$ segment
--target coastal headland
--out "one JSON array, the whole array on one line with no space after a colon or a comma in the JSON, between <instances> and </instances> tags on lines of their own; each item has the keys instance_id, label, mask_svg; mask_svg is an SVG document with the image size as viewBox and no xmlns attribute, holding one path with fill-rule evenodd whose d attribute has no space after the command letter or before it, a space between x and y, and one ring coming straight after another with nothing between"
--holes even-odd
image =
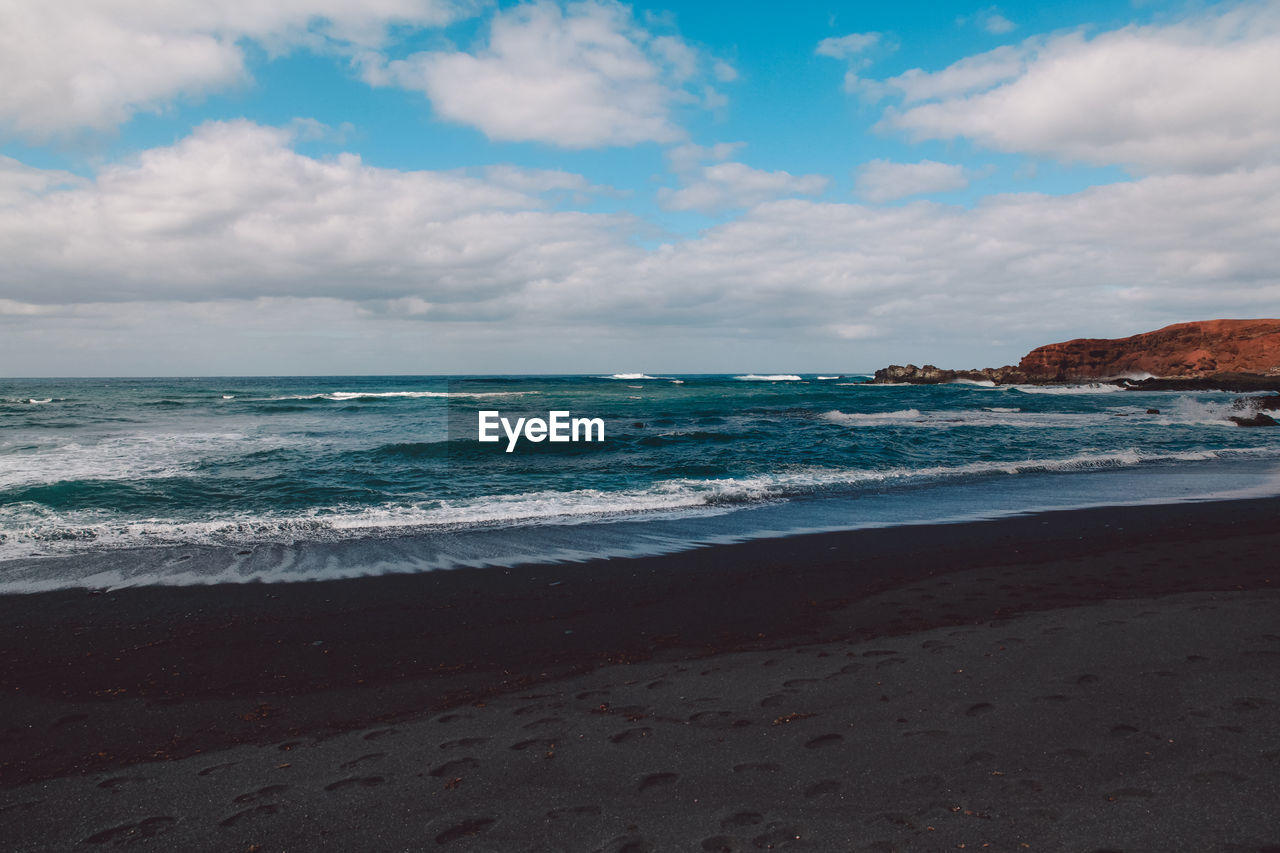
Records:
<instances>
[{"instance_id":1,"label":"coastal headland","mask_svg":"<svg viewBox=\"0 0 1280 853\"><path fill-rule=\"evenodd\" d=\"M1038 347L1023 357L1017 365L967 370L942 369L931 365L893 365L876 371L871 383L940 384L959 381L991 382L1000 385L1024 384L1041 385L1087 382L1105 382L1140 391L1181 390L1280 391L1280 319L1253 319L1249 320L1216 320L1182 323L1120 339L1077 339Z\"/></svg>"}]
</instances>

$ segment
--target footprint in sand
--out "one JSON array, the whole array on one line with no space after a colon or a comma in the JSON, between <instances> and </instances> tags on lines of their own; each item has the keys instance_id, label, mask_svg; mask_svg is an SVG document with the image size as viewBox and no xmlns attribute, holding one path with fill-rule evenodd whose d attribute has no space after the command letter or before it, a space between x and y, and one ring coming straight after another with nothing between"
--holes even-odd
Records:
<instances>
[{"instance_id":1,"label":"footprint in sand","mask_svg":"<svg viewBox=\"0 0 1280 853\"><path fill-rule=\"evenodd\" d=\"M436 835L435 840L437 844L442 845L463 839L478 836L495 823L498 819L490 817L474 817L465 820L451 827Z\"/></svg>"},{"instance_id":2,"label":"footprint in sand","mask_svg":"<svg viewBox=\"0 0 1280 853\"><path fill-rule=\"evenodd\" d=\"M546 817L551 820L555 820L572 819L597 816L601 814L601 807L594 805L582 805L578 806L560 808L551 810L546 813Z\"/></svg>"},{"instance_id":3,"label":"footprint in sand","mask_svg":"<svg viewBox=\"0 0 1280 853\"><path fill-rule=\"evenodd\" d=\"M723 819L720 824L722 829L727 829L758 825L764 822L764 815L758 812L746 811L742 811L733 814Z\"/></svg>"},{"instance_id":4,"label":"footprint in sand","mask_svg":"<svg viewBox=\"0 0 1280 853\"><path fill-rule=\"evenodd\" d=\"M771 823L768 827L766 832L752 839L752 843L755 847L763 849L774 849L786 846L791 846L803 839L805 833L801 827L791 824Z\"/></svg>"},{"instance_id":5,"label":"footprint in sand","mask_svg":"<svg viewBox=\"0 0 1280 853\"><path fill-rule=\"evenodd\" d=\"M251 820L261 817L270 816L279 813L279 806L272 804L262 804L237 813L220 822L221 827L234 827Z\"/></svg>"},{"instance_id":6,"label":"footprint in sand","mask_svg":"<svg viewBox=\"0 0 1280 853\"><path fill-rule=\"evenodd\" d=\"M623 731L610 737L610 741L615 744L630 743L636 742L648 738L653 734L653 729L646 727L640 727Z\"/></svg>"},{"instance_id":7,"label":"footprint in sand","mask_svg":"<svg viewBox=\"0 0 1280 853\"><path fill-rule=\"evenodd\" d=\"M114 790L122 787L146 782L149 778L140 776L122 776L105 780L99 783L98 787L110 790Z\"/></svg>"},{"instance_id":8,"label":"footprint in sand","mask_svg":"<svg viewBox=\"0 0 1280 853\"><path fill-rule=\"evenodd\" d=\"M429 775L436 777L451 777L459 775L464 772L474 769L480 766L480 762L472 757L466 757L459 759L447 762L429 771Z\"/></svg>"},{"instance_id":9,"label":"footprint in sand","mask_svg":"<svg viewBox=\"0 0 1280 853\"><path fill-rule=\"evenodd\" d=\"M529 739L513 744L510 749L516 751L523 751L531 749L542 749L546 750L554 748L556 741L544 739Z\"/></svg>"},{"instance_id":10,"label":"footprint in sand","mask_svg":"<svg viewBox=\"0 0 1280 853\"><path fill-rule=\"evenodd\" d=\"M351 770L363 764L365 764L385 758L387 754L382 752L377 752L364 755L354 759L345 762L340 765L340 770Z\"/></svg>"},{"instance_id":11,"label":"footprint in sand","mask_svg":"<svg viewBox=\"0 0 1280 853\"><path fill-rule=\"evenodd\" d=\"M440 749L468 748L485 744L492 740L488 737L468 737L444 742L439 745Z\"/></svg>"},{"instance_id":12,"label":"footprint in sand","mask_svg":"<svg viewBox=\"0 0 1280 853\"><path fill-rule=\"evenodd\" d=\"M140 840L155 837L169 831L177 822L175 818L164 816L158 816L145 819L137 823L123 825L104 830L85 839L83 843L94 844L127 844Z\"/></svg>"},{"instance_id":13,"label":"footprint in sand","mask_svg":"<svg viewBox=\"0 0 1280 853\"><path fill-rule=\"evenodd\" d=\"M233 804L249 804L274 797L276 795L283 792L288 789L288 785L270 785L262 788L256 791L244 793L237 796L233 799Z\"/></svg>"},{"instance_id":14,"label":"footprint in sand","mask_svg":"<svg viewBox=\"0 0 1280 853\"><path fill-rule=\"evenodd\" d=\"M378 740L398 734L398 730L394 728L376 730L366 733L362 738L367 741L373 741Z\"/></svg>"},{"instance_id":15,"label":"footprint in sand","mask_svg":"<svg viewBox=\"0 0 1280 853\"><path fill-rule=\"evenodd\" d=\"M343 779L332 783L324 787L326 791L333 792L354 787L372 787L384 784L385 780L382 776L372 776L370 777L354 777Z\"/></svg>"},{"instance_id":16,"label":"footprint in sand","mask_svg":"<svg viewBox=\"0 0 1280 853\"><path fill-rule=\"evenodd\" d=\"M546 717L523 725L522 728L528 730L551 727L557 726L565 722L563 718L555 717Z\"/></svg>"},{"instance_id":17,"label":"footprint in sand","mask_svg":"<svg viewBox=\"0 0 1280 853\"><path fill-rule=\"evenodd\" d=\"M812 739L805 743L805 748L812 749L817 749L830 747L838 745L843 742L844 739L842 735L835 733L828 733Z\"/></svg>"},{"instance_id":18,"label":"footprint in sand","mask_svg":"<svg viewBox=\"0 0 1280 853\"><path fill-rule=\"evenodd\" d=\"M841 782L834 780L823 780L808 787L803 795L807 798L813 798L835 793L839 791L841 787Z\"/></svg>"},{"instance_id":19,"label":"footprint in sand","mask_svg":"<svg viewBox=\"0 0 1280 853\"><path fill-rule=\"evenodd\" d=\"M219 773L226 769L236 765L239 762L228 762L207 767L199 771L197 775L202 776L207 776Z\"/></svg>"},{"instance_id":20,"label":"footprint in sand","mask_svg":"<svg viewBox=\"0 0 1280 853\"><path fill-rule=\"evenodd\" d=\"M642 837L637 835L627 835L614 838L602 848L598 849L597 853L653 853L654 847Z\"/></svg>"},{"instance_id":21,"label":"footprint in sand","mask_svg":"<svg viewBox=\"0 0 1280 853\"><path fill-rule=\"evenodd\" d=\"M758 773L767 773L780 772L782 768L779 764L768 762L753 762L735 765L732 771L736 774L749 773L753 774Z\"/></svg>"},{"instance_id":22,"label":"footprint in sand","mask_svg":"<svg viewBox=\"0 0 1280 853\"><path fill-rule=\"evenodd\" d=\"M742 849L740 845L736 839L728 836L721 835L707 838L702 841L700 846L701 850L711 853L736 853Z\"/></svg>"},{"instance_id":23,"label":"footprint in sand","mask_svg":"<svg viewBox=\"0 0 1280 853\"><path fill-rule=\"evenodd\" d=\"M675 783L679 777L677 773L663 772L661 773L649 774L641 779L636 788L637 792L642 792L657 787L662 787Z\"/></svg>"},{"instance_id":24,"label":"footprint in sand","mask_svg":"<svg viewBox=\"0 0 1280 853\"><path fill-rule=\"evenodd\" d=\"M965 711L965 715L971 717L975 717L984 715L994 710L993 704L983 702L975 704Z\"/></svg>"},{"instance_id":25,"label":"footprint in sand","mask_svg":"<svg viewBox=\"0 0 1280 853\"><path fill-rule=\"evenodd\" d=\"M437 723L446 724L472 718L472 714L462 713L452 713L441 716L437 719Z\"/></svg>"}]
</instances>

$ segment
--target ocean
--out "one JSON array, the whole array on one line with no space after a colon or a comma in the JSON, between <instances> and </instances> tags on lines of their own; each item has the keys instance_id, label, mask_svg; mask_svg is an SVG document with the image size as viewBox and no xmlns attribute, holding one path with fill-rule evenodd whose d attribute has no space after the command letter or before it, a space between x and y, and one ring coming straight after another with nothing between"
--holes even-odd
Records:
<instances>
[{"instance_id":1,"label":"ocean","mask_svg":"<svg viewBox=\"0 0 1280 853\"><path fill-rule=\"evenodd\" d=\"M970 520L1062 508L1280 494L1280 429L1243 429L1227 421L1236 393L1126 392L1111 386L866 385L866 375L617 375L610 376L344 377L0 380L0 592L255 581L278 582L670 552L710 544L825 530ZM559 410L605 422L604 442L492 444L477 441L477 411L524 417Z\"/></svg>"}]
</instances>

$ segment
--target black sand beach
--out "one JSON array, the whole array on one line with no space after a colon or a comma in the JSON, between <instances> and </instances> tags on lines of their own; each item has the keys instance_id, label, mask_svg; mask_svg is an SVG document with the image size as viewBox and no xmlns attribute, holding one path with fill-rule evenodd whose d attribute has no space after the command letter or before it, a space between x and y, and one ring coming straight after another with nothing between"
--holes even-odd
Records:
<instances>
[{"instance_id":1,"label":"black sand beach","mask_svg":"<svg viewBox=\"0 0 1280 853\"><path fill-rule=\"evenodd\" d=\"M85 849L133 844L168 850L944 850L1280 850L1280 499L1056 512L988 522L825 534L711 547L664 557L445 572L320 583L59 592L0 599L0 836L12 850Z\"/></svg>"}]
</instances>

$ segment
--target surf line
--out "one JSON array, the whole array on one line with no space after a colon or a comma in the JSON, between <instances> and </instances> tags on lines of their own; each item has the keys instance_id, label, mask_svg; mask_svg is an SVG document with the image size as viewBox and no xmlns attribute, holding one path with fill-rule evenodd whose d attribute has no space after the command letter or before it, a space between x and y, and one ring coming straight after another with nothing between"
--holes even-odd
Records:
<instances>
[{"instance_id":1,"label":"surf line","mask_svg":"<svg viewBox=\"0 0 1280 853\"><path fill-rule=\"evenodd\" d=\"M574 418L568 410L554 410L548 412L548 419L518 417L514 423L496 410L483 410L478 412L478 441L483 442L499 442L502 438L498 431L505 433L508 442L505 452L513 452L520 438L536 443L546 440L554 443L569 442L604 442L604 422L602 418Z\"/></svg>"}]
</instances>

